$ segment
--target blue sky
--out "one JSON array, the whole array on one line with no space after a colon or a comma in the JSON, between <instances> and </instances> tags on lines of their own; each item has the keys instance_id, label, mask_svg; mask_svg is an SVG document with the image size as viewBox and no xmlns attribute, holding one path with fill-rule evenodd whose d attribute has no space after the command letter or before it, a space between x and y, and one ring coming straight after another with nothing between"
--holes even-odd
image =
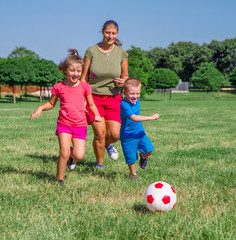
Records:
<instances>
[{"instance_id":1,"label":"blue sky","mask_svg":"<svg viewBox=\"0 0 236 240\"><path fill-rule=\"evenodd\" d=\"M106 20L112 19L118 22L120 28L118 38L123 42L123 46L127 51L132 45L145 50L149 50L155 47L161 47L165 48L173 42L188 41L201 44L205 43L209 43L213 40L222 41L227 38L232 38L236 37L236 0L121 0L116 1L100 0L4 0L0 0L0 57L7 57L9 53L17 47L23 46L37 53L42 58L49 60L53 60L57 64L66 57L68 48L76 48L82 57L87 48L102 40L101 27Z\"/></svg>"}]
</instances>

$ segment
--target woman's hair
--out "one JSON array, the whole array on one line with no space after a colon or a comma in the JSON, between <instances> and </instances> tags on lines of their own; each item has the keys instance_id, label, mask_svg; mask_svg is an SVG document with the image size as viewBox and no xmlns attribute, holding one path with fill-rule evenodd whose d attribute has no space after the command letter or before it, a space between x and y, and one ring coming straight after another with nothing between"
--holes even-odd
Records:
<instances>
[{"instance_id":1,"label":"woman's hair","mask_svg":"<svg viewBox=\"0 0 236 240\"><path fill-rule=\"evenodd\" d=\"M138 79L134 78L130 78L128 79L124 82L123 89L124 90L126 91L129 87L137 87L141 86L141 83Z\"/></svg>"},{"instance_id":2,"label":"woman's hair","mask_svg":"<svg viewBox=\"0 0 236 240\"><path fill-rule=\"evenodd\" d=\"M81 65L83 69L83 64L84 64L83 60L81 56L79 56L78 51L75 49L68 49L68 50L70 53L68 57L58 65L58 69L63 72L64 76L65 75L67 74L65 73L69 66L74 63L78 64L82 64Z\"/></svg>"},{"instance_id":3,"label":"woman's hair","mask_svg":"<svg viewBox=\"0 0 236 240\"><path fill-rule=\"evenodd\" d=\"M117 30L118 33L119 31L119 27L117 23L113 20L110 20L106 21L103 25L102 30L102 34L106 28L106 27L110 26L114 26ZM118 46L122 46L122 42L120 40L116 39L115 44Z\"/></svg>"}]
</instances>

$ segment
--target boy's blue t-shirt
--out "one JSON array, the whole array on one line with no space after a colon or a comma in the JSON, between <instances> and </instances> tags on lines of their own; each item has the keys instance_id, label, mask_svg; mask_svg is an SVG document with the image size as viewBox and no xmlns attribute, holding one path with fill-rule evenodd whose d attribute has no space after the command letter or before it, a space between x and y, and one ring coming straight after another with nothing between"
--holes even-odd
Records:
<instances>
[{"instance_id":1,"label":"boy's blue t-shirt","mask_svg":"<svg viewBox=\"0 0 236 240\"><path fill-rule=\"evenodd\" d=\"M129 118L134 114L136 115L140 115L140 99L137 100L136 104L131 104L133 103L127 102L124 98L121 103L120 111L121 121L120 140L123 141L130 139L139 138L144 134L144 129L142 125L142 122L135 122Z\"/></svg>"}]
</instances>

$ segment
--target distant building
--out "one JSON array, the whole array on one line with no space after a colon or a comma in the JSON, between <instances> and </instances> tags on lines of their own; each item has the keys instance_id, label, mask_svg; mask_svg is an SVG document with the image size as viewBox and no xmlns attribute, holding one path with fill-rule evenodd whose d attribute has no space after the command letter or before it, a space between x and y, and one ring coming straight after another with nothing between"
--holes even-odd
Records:
<instances>
[{"instance_id":1,"label":"distant building","mask_svg":"<svg viewBox=\"0 0 236 240\"><path fill-rule=\"evenodd\" d=\"M171 89L173 93L174 92L189 92L189 83L187 82L182 82L180 79L179 82L177 86L175 87L177 88L167 89L166 88L166 92L170 92ZM154 91L159 92L163 91L161 90L163 89L157 89Z\"/></svg>"}]
</instances>

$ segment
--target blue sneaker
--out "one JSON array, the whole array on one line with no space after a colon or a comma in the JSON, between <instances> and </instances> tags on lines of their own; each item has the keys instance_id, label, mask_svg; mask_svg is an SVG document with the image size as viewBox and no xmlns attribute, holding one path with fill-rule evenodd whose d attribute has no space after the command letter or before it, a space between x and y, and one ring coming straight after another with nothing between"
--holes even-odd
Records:
<instances>
[{"instance_id":1,"label":"blue sneaker","mask_svg":"<svg viewBox=\"0 0 236 240\"><path fill-rule=\"evenodd\" d=\"M117 160L118 158L118 153L112 144L108 145L110 146L105 147L108 153L109 157L113 160Z\"/></svg>"},{"instance_id":2,"label":"blue sneaker","mask_svg":"<svg viewBox=\"0 0 236 240\"><path fill-rule=\"evenodd\" d=\"M142 169L145 169L147 165L148 157L144 158L142 153L140 153L140 159L139 164Z\"/></svg>"},{"instance_id":3,"label":"blue sneaker","mask_svg":"<svg viewBox=\"0 0 236 240\"><path fill-rule=\"evenodd\" d=\"M96 167L98 169L102 169L104 166L101 164L97 164Z\"/></svg>"},{"instance_id":4,"label":"blue sneaker","mask_svg":"<svg viewBox=\"0 0 236 240\"><path fill-rule=\"evenodd\" d=\"M72 157L70 157L67 162L67 165L68 169L73 170L75 169L76 163ZM72 153L73 149L71 146L71 151Z\"/></svg>"}]
</instances>

